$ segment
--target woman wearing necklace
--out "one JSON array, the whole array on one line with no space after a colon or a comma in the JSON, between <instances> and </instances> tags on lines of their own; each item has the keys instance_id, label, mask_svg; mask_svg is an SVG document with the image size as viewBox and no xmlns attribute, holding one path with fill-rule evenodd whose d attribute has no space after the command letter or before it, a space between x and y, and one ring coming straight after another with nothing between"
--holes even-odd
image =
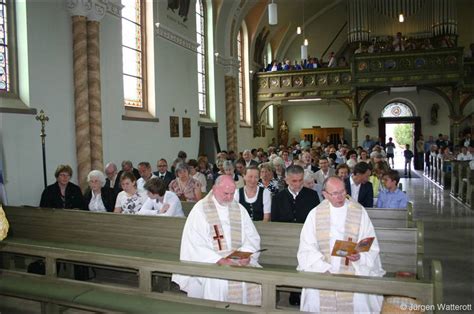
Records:
<instances>
[{"instance_id":1,"label":"woman wearing necklace","mask_svg":"<svg viewBox=\"0 0 474 314\"><path fill-rule=\"evenodd\" d=\"M137 214L146 200L147 198L146 194L142 192L137 192L136 182L136 178L133 173L129 172L124 172L120 178L121 186L123 190L117 196L114 211L115 213L132 214Z\"/></svg>"},{"instance_id":2,"label":"woman wearing necklace","mask_svg":"<svg viewBox=\"0 0 474 314\"><path fill-rule=\"evenodd\" d=\"M268 163L263 163L259 165L260 173L260 179L258 183L258 186L262 187L270 191L272 195L273 194L277 193L279 190L278 186L278 182L274 179L273 167L272 167L271 163L267 162Z\"/></svg>"},{"instance_id":3,"label":"woman wearing necklace","mask_svg":"<svg viewBox=\"0 0 474 314\"><path fill-rule=\"evenodd\" d=\"M259 169L255 166L251 166L244 169L244 178L245 186L235 191L234 199L246 208L252 220L257 221L262 220L267 222L270 221L271 215L271 193L267 189L258 186L258 182L260 173Z\"/></svg>"},{"instance_id":4,"label":"woman wearing necklace","mask_svg":"<svg viewBox=\"0 0 474 314\"><path fill-rule=\"evenodd\" d=\"M193 178L189 175L188 165L184 163L178 163L175 170L176 175L176 179L170 182L169 189L170 191L175 193L181 201L187 201L196 202L200 200L202 196L201 187L201 183Z\"/></svg>"},{"instance_id":5,"label":"woman wearing necklace","mask_svg":"<svg viewBox=\"0 0 474 314\"><path fill-rule=\"evenodd\" d=\"M85 204L80 187L70 182L73 173L72 168L68 165L59 165L55 171L56 183L50 185L43 191L40 203L40 207L47 208L79 209L85 208Z\"/></svg>"}]
</instances>

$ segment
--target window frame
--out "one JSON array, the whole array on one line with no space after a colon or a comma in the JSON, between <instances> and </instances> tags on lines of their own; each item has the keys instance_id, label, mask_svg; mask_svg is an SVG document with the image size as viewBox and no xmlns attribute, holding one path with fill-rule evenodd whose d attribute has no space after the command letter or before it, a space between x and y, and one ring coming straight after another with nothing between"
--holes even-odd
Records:
<instances>
[{"instance_id":1,"label":"window frame","mask_svg":"<svg viewBox=\"0 0 474 314\"><path fill-rule=\"evenodd\" d=\"M123 106L126 111L148 112L148 92L147 69L147 47L146 24L147 22L146 17L146 0L136 0L140 2L140 17L141 39L141 47L142 45L141 54L141 71L142 75L141 79L142 83L142 107L127 106L125 103L125 94L124 97ZM136 50L136 48L124 46L123 43L123 29L122 32L121 38L122 58L123 63L123 49L125 47L131 49ZM122 80L124 83L124 76L134 77L134 76L123 73L123 64L122 65ZM121 16L121 21L126 20L132 23L136 23L132 21ZM125 88L124 86L122 91L124 94Z\"/></svg>"},{"instance_id":2,"label":"window frame","mask_svg":"<svg viewBox=\"0 0 474 314\"><path fill-rule=\"evenodd\" d=\"M238 32L236 40L237 48L237 58L239 62L238 77L238 86L239 120L241 124L247 124L247 113L246 106L247 108L245 93L246 90L245 87L246 82L244 73L245 71L244 46L244 34L243 27L241 27Z\"/></svg>"},{"instance_id":3,"label":"window frame","mask_svg":"<svg viewBox=\"0 0 474 314\"><path fill-rule=\"evenodd\" d=\"M202 53L199 52L198 47L196 50L197 55L203 60L203 73L201 74L197 68L198 80L200 79L202 74L204 81L204 93L199 90L199 84L198 87L198 97L203 97L205 105L205 113L201 113L201 108L199 108L199 98L198 101L198 111L201 118L210 118L209 97L208 92L209 88L208 73L209 71L207 58L208 56L208 50L207 21L207 8L205 0L196 0L196 7L199 2L201 14L200 15L196 9L196 26L198 19L202 22L200 24L202 28L198 32L198 28L196 27L196 40L199 35L202 40L201 45L203 45Z\"/></svg>"},{"instance_id":4,"label":"window frame","mask_svg":"<svg viewBox=\"0 0 474 314\"><path fill-rule=\"evenodd\" d=\"M0 92L0 98L19 98L18 77L17 50L16 22L15 11L15 1L11 0L5 0L6 12L7 23L7 27L6 32L8 40L7 48L8 60L7 71L8 79L9 91L5 92Z\"/></svg>"}]
</instances>

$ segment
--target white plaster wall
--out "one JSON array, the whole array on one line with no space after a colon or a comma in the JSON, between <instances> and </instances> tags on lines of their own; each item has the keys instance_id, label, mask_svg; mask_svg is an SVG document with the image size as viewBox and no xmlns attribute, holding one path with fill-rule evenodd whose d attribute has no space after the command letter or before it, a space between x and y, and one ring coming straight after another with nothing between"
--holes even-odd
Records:
<instances>
[{"instance_id":1,"label":"white plaster wall","mask_svg":"<svg viewBox=\"0 0 474 314\"><path fill-rule=\"evenodd\" d=\"M378 94L370 98L362 109L362 114L366 111L369 113L371 122L370 127L366 128L361 122L358 132L358 143L360 144L364 140L366 135L377 138L378 136L378 120L384 107L392 101L401 100L413 105L416 111L416 115L421 117L422 133L427 137L430 135L436 135L441 133L450 135L449 115L450 115L448 106L444 100L438 95L429 91L422 90L418 94L417 92L403 93L384 93ZM434 103L438 103L440 106L438 113L438 124L434 125L430 124L431 116L431 108Z\"/></svg>"},{"instance_id":2,"label":"white plaster wall","mask_svg":"<svg viewBox=\"0 0 474 314\"><path fill-rule=\"evenodd\" d=\"M303 103L286 103L283 107L283 117L287 121L289 128L289 141L294 137L299 141L300 137L300 130L303 128L311 128L314 126L319 126L323 128L332 127L344 127L344 137L350 144L351 140L351 122L349 121L350 113L349 108L345 105L338 101L332 101L328 104L324 99L323 101L301 104Z\"/></svg>"},{"instance_id":3,"label":"white plaster wall","mask_svg":"<svg viewBox=\"0 0 474 314\"><path fill-rule=\"evenodd\" d=\"M28 38L29 74L29 101L31 107L44 110L51 120L47 124L47 134L46 141L47 155L48 183L54 182L54 170L59 163L67 163L76 169L75 141L73 125L74 117L72 58L71 19L65 10L63 1L41 2L28 2L27 18L28 22L27 34ZM21 205L38 205L43 185L43 179L40 134L40 125L33 115L13 114L2 113L0 117L0 122L3 139L3 150L7 196L10 204ZM71 181L77 181L74 176Z\"/></svg>"},{"instance_id":4,"label":"white plaster wall","mask_svg":"<svg viewBox=\"0 0 474 314\"><path fill-rule=\"evenodd\" d=\"M130 159L135 164L141 161L148 161L155 165L158 158L166 158L171 162L180 150L186 151L190 157L197 156L199 141L197 94L196 53L155 35L155 98L156 115L160 122L142 122L121 120L124 113L123 105L122 82L121 23L118 17L107 15L101 22L101 71L104 162L113 161L119 164L123 159ZM47 156L48 184L54 183L54 171L57 165L63 163L70 164L74 170L77 169L75 146L74 103L71 18L62 0L27 2L28 22L29 95L31 108L44 109L50 120L47 125ZM0 129L3 139L3 150L7 193L10 204L19 205L38 205L43 186L41 150L39 131L39 124L32 115L9 114L4 113L0 115ZM169 138L169 119L171 115L180 117L180 138ZM191 117L192 138L182 138L181 117ZM194 6L192 3L189 15L189 33L194 33ZM77 178L73 176L72 181L77 182Z\"/></svg>"}]
</instances>

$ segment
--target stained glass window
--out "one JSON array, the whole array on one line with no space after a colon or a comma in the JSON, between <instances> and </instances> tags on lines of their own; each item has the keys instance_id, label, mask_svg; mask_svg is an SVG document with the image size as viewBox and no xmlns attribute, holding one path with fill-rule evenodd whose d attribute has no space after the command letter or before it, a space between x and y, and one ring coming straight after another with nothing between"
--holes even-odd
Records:
<instances>
[{"instance_id":1,"label":"stained glass window","mask_svg":"<svg viewBox=\"0 0 474 314\"><path fill-rule=\"evenodd\" d=\"M198 89L199 115L206 116L208 111L207 108L207 91L206 72L207 68L206 59L206 36L205 29L206 25L205 14L204 8L202 0L196 0L196 39L199 46L197 48L197 61Z\"/></svg>"},{"instance_id":2,"label":"stained glass window","mask_svg":"<svg viewBox=\"0 0 474 314\"><path fill-rule=\"evenodd\" d=\"M6 93L10 91L10 82L8 64L9 66L8 43L8 38L7 29L8 25L7 14L7 5L6 0L0 0L0 93Z\"/></svg>"},{"instance_id":3,"label":"stained glass window","mask_svg":"<svg viewBox=\"0 0 474 314\"><path fill-rule=\"evenodd\" d=\"M122 13L122 43L123 65L124 102L125 106L132 108L146 109L145 100L146 83L145 80L145 37L144 8L145 3L141 0L121 0L123 6Z\"/></svg>"},{"instance_id":4,"label":"stained glass window","mask_svg":"<svg viewBox=\"0 0 474 314\"><path fill-rule=\"evenodd\" d=\"M243 32L242 27L237 36L237 53L239 64L240 64L239 69L238 75L239 95L239 105L240 121L245 122L246 120L246 110L245 95L244 91L245 87L245 76L243 75L244 71L243 47Z\"/></svg>"},{"instance_id":5,"label":"stained glass window","mask_svg":"<svg viewBox=\"0 0 474 314\"><path fill-rule=\"evenodd\" d=\"M409 106L403 103L399 102L393 102L389 104L382 110L382 117L409 117L413 116L413 112Z\"/></svg>"}]
</instances>

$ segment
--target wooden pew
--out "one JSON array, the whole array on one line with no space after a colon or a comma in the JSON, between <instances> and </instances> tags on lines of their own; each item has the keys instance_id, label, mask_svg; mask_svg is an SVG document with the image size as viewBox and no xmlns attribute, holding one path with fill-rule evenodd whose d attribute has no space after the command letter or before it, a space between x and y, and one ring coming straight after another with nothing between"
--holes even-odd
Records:
<instances>
[{"instance_id":1,"label":"wooden pew","mask_svg":"<svg viewBox=\"0 0 474 314\"><path fill-rule=\"evenodd\" d=\"M462 202L466 203L467 189L467 184L471 175L471 170L469 166L469 161L458 161L459 165L457 177L458 181L458 197Z\"/></svg>"},{"instance_id":2,"label":"wooden pew","mask_svg":"<svg viewBox=\"0 0 474 314\"><path fill-rule=\"evenodd\" d=\"M371 208L366 209L372 222L375 227L402 228L410 227L414 227L416 224L413 219L413 205L410 201L407 208L393 209ZM181 202L183 211L185 216L187 217L195 204L195 202Z\"/></svg>"},{"instance_id":3,"label":"wooden pew","mask_svg":"<svg viewBox=\"0 0 474 314\"><path fill-rule=\"evenodd\" d=\"M452 196L456 197L458 196L459 186L459 170L461 163L460 161L455 160L454 159L452 163L451 182L451 186L450 193Z\"/></svg>"},{"instance_id":4,"label":"wooden pew","mask_svg":"<svg viewBox=\"0 0 474 314\"><path fill-rule=\"evenodd\" d=\"M447 160L441 159L440 162L440 169L441 169L440 173L439 182L441 186L445 189L446 189L450 188L450 184L452 168L452 162L451 160Z\"/></svg>"},{"instance_id":5,"label":"wooden pew","mask_svg":"<svg viewBox=\"0 0 474 314\"><path fill-rule=\"evenodd\" d=\"M237 279L260 283L264 286L263 310L274 310L276 291L282 286L325 288L344 291L350 290L386 294L399 294L416 297L428 303L441 300L441 271L439 263L433 263L433 269L436 280L427 281L422 271L422 241L416 228L376 228L381 248L382 263L387 272L406 271L416 273L420 280L410 281L386 278L369 278L351 277L348 284L345 277L332 281L333 275L307 274L300 274L295 271L299 235L302 225L277 223L255 223L262 239L261 247L270 249L261 255L261 263L265 266L264 270L253 270L222 272L222 268L209 265L193 265L178 262L181 233L185 219L168 217L152 217L106 213L93 213L83 211L6 207L5 211L12 227L8 239L0 244L1 251L43 257L46 263L46 276L49 280L65 282L73 284L71 280L57 278L56 261L64 261L128 269L136 272L139 284L136 288L99 287L108 291L144 292L152 298L158 297L152 293L151 277L160 273L179 273L231 279ZM221 302L208 303L199 299L197 304L223 308ZM229 308L249 311L249 307L233 305ZM189 303L197 300L175 297L181 302ZM3 271L12 275L19 275L14 271ZM38 276L29 274L21 274L25 276ZM73 283L79 285L92 283Z\"/></svg>"}]
</instances>

